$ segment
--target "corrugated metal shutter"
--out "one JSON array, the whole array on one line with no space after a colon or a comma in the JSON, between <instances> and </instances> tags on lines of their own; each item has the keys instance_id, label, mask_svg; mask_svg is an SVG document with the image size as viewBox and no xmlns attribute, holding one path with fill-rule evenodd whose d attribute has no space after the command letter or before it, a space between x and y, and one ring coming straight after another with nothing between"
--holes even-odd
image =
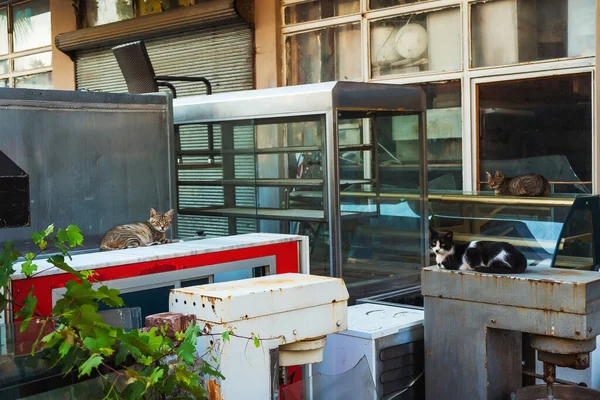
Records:
<instances>
[{"instance_id":1,"label":"corrugated metal shutter","mask_svg":"<svg viewBox=\"0 0 600 400\"><path fill-rule=\"evenodd\" d=\"M212 82L214 93L253 89L253 36L251 28L245 23L240 21L204 29L191 33L146 41L147 49L157 75L188 76L204 76ZM108 92L127 93L126 85L117 63L110 49L104 49L78 52L76 56L76 72L78 89L97 90ZM197 230L203 229L209 235L229 235L227 218L178 215L178 237L194 236ZM179 187L180 208L223 204L223 189L219 187ZM208 149L206 126L185 126L180 128L181 150ZM179 170L179 179L192 180L208 180L222 178L221 169ZM253 177L254 165L254 158L250 156L236 159L235 171L237 177ZM183 83L175 82L179 97L205 93L203 85L198 83ZM254 188L237 188L236 193L236 204L254 206L256 197ZM238 219L237 224L237 233L256 232L256 221ZM253 129L249 128L236 133L236 143L253 143L254 137ZM206 157L191 157L185 157L184 162L205 162ZM220 147L220 135L215 125L215 147Z\"/></svg>"}]
</instances>

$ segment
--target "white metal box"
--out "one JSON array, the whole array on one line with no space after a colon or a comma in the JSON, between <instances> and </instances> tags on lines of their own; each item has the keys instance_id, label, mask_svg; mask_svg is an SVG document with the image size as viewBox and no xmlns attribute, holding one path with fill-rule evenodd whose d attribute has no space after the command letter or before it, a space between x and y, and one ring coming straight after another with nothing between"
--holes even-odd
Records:
<instances>
[{"instance_id":1,"label":"white metal box","mask_svg":"<svg viewBox=\"0 0 600 400\"><path fill-rule=\"evenodd\" d=\"M391 398L408 385L423 372L424 366L423 326L424 314L422 310L375 304L362 304L348 307L348 331L328 335L322 362L312 366L313 374L339 375L351 369L365 356L369 364L377 392L373 399L382 400ZM401 399L418 399L424 396L424 380L422 375L412 386L402 394Z\"/></svg>"}]
</instances>

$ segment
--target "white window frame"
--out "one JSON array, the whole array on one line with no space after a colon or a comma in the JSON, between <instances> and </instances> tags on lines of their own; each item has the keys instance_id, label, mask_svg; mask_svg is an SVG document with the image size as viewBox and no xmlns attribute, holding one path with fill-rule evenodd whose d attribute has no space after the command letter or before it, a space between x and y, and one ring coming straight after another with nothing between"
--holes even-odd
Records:
<instances>
[{"instance_id":1,"label":"white window frame","mask_svg":"<svg viewBox=\"0 0 600 400\"><path fill-rule=\"evenodd\" d=\"M8 79L8 87L15 88L15 79L20 77L52 72L52 66L16 72L14 70L14 59L18 58L52 51L52 45L27 50L18 52L13 52L13 26L12 7L28 3L32 0L29 0L0 6L0 10L7 10L8 32L8 42L9 50L8 54L0 55L0 61L8 60L9 68L9 72L6 74L0 74L0 80L4 80Z\"/></svg>"},{"instance_id":2,"label":"white window frame","mask_svg":"<svg viewBox=\"0 0 600 400\"><path fill-rule=\"evenodd\" d=\"M352 14L290 25L285 25L285 7L289 5L310 2L314 0L282 0L280 11L282 26L281 30L283 38L281 50L282 72L283 82L287 82L287 70L285 48L286 38L292 34L308 32L329 27L342 25L354 22L361 22L361 59L362 81L395 84L411 84L432 83L450 80L461 80L463 172L463 191L472 191L476 189L478 159L476 154L478 135L475 120L476 115L475 92L477 84L559 75L568 75L577 73L588 72L592 74L592 141L593 145L592 160L592 192L596 194L600 193L600 167L597 154L600 150L600 142L597 137L596 122L595 73L596 55L544 60L525 63L499 66L472 68L470 64L471 56L471 39L469 30L471 18L471 4L495 0L432 0L374 10L368 10L368 0L360 0L360 12ZM426 71L408 75L371 78L370 73L369 23L374 20L408 14L433 11L460 5L461 19L462 66L460 70L447 72Z\"/></svg>"}]
</instances>

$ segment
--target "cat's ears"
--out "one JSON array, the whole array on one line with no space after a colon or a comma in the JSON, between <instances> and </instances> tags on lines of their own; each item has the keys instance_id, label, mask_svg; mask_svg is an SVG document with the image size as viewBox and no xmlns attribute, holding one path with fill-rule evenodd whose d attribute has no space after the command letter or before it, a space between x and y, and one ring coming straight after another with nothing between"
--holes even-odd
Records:
<instances>
[{"instance_id":1,"label":"cat's ears","mask_svg":"<svg viewBox=\"0 0 600 400\"><path fill-rule=\"evenodd\" d=\"M486 171L486 175L488 180L490 180L492 176L488 171Z\"/></svg>"},{"instance_id":2,"label":"cat's ears","mask_svg":"<svg viewBox=\"0 0 600 400\"><path fill-rule=\"evenodd\" d=\"M450 241L454 240L453 239L453 233L454 232L450 231L448 232L443 236Z\"/></svg>"},{"instance_id":3,"label":"cat's ears","mask_svg":"<svg viewBox=\"0 0 600 400\"><path fill-rule=\"evenodd\" d=\"M504 176L503 175L500 171L496 170L495 175L495 176L500 178Z\"/></svg>"},{"instance_id":4,"label":"cat's ears","mask_svg":"<svg viewBox=\"0 0 600 400\"><path fill-rule=\"evenodd\" d=\"M436 234L437 233L431 226L430 224L428 227L429 228L429 232L432 234Z\"/></svg>"},{"instance_id":5,"label":"cat's ears","mask_svg":"<svg viewBox=\"0 0 600 400\"><path fill-rule=\"evenodd\" d=\"M174 216L174 210L172 209L165 213L165 214L168 218L172 219Z\"/></svg>"},{"instance_id":6,"label":"cat's ears","mask_svg":"<svg viewBox=\"0 0 600 400\"><path fill-rule=\"evenodd\" d=\"M154 208L150 208L150 217L155 217L157 214L156 210Z\"/></svg>"}]
</instances>

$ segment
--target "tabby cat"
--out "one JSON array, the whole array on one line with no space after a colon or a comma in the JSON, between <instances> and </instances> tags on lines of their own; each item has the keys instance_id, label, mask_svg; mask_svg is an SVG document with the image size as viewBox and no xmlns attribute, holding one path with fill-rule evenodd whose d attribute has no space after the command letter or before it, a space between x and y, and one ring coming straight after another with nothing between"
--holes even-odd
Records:
<instances>
[{"instance_id":1,"label":"tabby cat","mask_svg":"<svg viewBox=\"0 0 600 400\"><path fill-rule=\"evenodd\" d=\"M512 177L505 177L500 171L496 171L494 175L492 175L486 171L488 185L494 190L496 194L515 196L546 197L550 195L550 184L546 178L539 174L529 174Z\"/></svg>"},{"instance_id":2,"label":"tabby cat","mask_svg":"<svg viewBox=\"0 0 600 400\"><path fill-rule=\"evenodd\" d=\"M147 246L178 242L175 240L170 240L165 237L165 232L171 225L174 214L174 210L170 210L164 214L158 213L152 208L150 210L150 217L146 223L139 222L131 223L117 226L108 231L101 240L100 247L100 251L106 251Z\"/></svg>"},{"instance_id":3,"label":"tabby cat","mask_svg":"<svg viewBox=\"0 0 600 400\"><path fill-rule=\"evenodd\" d=\"M451 270L470 270L479 272L498 273L523 273L527 267L527 260L525 256L509 243L503 242L481 241L475 241L468 243L458 243L453 241L453 232L438 232L429 226L430 236L430 251L436 255L436 262L439 268Z\"/></svg>"}]
</instances>

